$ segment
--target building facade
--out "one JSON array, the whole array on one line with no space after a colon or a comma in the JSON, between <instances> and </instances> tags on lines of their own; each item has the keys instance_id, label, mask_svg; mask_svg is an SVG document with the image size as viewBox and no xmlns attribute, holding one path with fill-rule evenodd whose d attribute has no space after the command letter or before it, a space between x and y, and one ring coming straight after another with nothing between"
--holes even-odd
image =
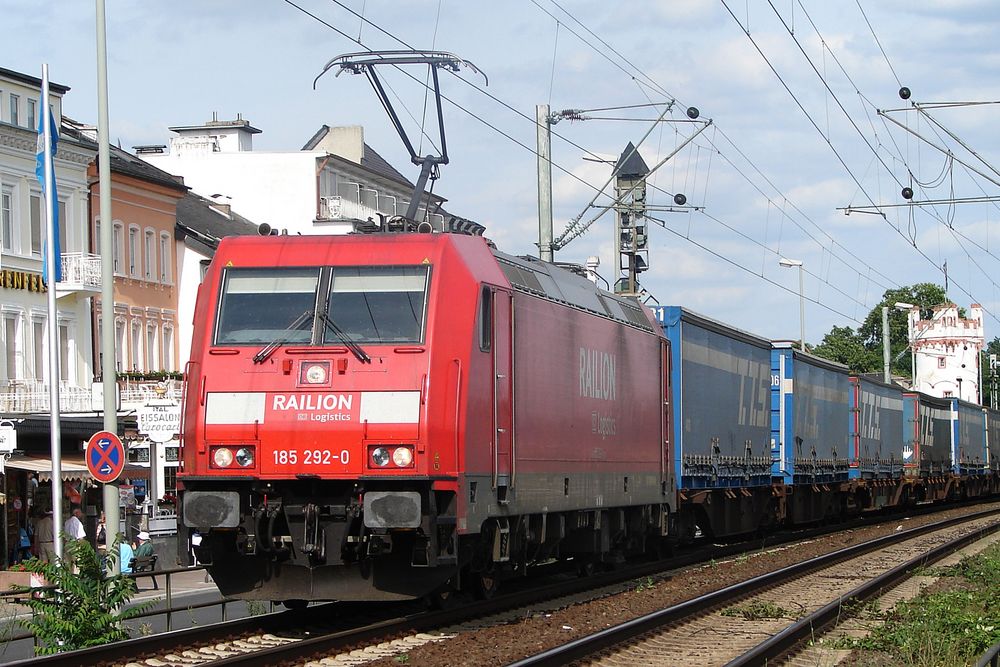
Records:
<instances>
[{"instance_id":1,"label":"building facade","mask_svg":"<svg viewBox=\"0 0 1000 667\"><path fill-rule=\"evenodd\" d=\"M83 413L92 409L91 392L93 369L90 299L99 289L99 262L89 254L87 166L96 156L96 145L77 139L62 122L62 97L70 88L51 83L49 103L61 135L54 161L63 280L55 286L57 297L57 322L49 323L47 307L48 289L43 276L43 256L48 227L45 215L45 199L35 174L38 117L40 113L41 79L0 68L0 258L0 380L0 416L49 412L49 381L59 382L61 413ZM49 368L49 325L57 326L59 351L59 373Z\"/></svg>"},{"instance_id":2,"label":"building facade","mask_svg":"<svg viewBox=\"0 0 1000 667\"><path fill-rule=\"evenodd\" d=\"M921 319L919 306L910 310L908 316L909 337L914 363L914 388L918 391L937 397L956 397L968 402L981 403L981 382L980 353L985 343L981 305L975 303L970 306L967 317L960 317L958 305L949 303L935 306L930 320Z\"/></svg>"},{"instance_id":3,"label":"building facade","mask_svg":"<svg viewBox=\"0 0 1000 667\"><path fill-rule=\"evenodd\" d=\"M258 225L232 210L230 206L217 203L189 191L184 198L178 202L175 233L178 262L177 272L179 291L179 313L181 324L179 328L180 362L182 369L189 359L192 335L192 326L198 291L209 263L221 239L226 236L258 235Z\"/></svg>"},{"instance_id":4,"label":"building facade","mask_svg":"<svg viewBox=\"0 0 1000 667\"><path fill-rule=\"evenodd\" d=\"M202 125L170 127L178 135L170 139L169 150L166 145L136 147L136 154L159 168L182 177L192 190L219 204L228 205L258 223L265 223L272 229L283 233L332 234L354 231L361 225L375 223L406 212L415 186L365 143L361 126L331 128L325 125L298 151L254 151L252 139L260 131L243 118L232 121L210 121ZM448 224L448 215L440 209L445 200L438 195L424 194L416 219L426 219L439 229Z\"/></svg>"},{"instance_id":5,"label":"building facade","mask_svg":"<svg viewBox=\"0 0 1000 667\"><path fill-rule=\"evenodd\" d=\"M174 233L178 202L188 191L183 182L121 150L113 148L111 154L112 244L114 279L115 367L121 378L169 378L182 371L179 352L177 262ZM100 187L96 163L88 171L92 199L91 232L94 254L101 256ZM96 342L101 341L103 302L96 297L94 308L94 329L97 333ZM100 342L92 349L96 367L101 368Z\"/></svg>"}]
</instances>

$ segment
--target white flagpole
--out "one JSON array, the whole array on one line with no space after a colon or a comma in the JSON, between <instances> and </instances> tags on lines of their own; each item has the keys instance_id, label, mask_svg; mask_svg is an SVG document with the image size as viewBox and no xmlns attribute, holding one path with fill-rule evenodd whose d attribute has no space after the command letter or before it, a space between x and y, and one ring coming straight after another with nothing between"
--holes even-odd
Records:
<instances>
[{"instance_id":1,"label":"white flagpole","mask_svg":"<svg viewBox=\"0 0 1000 667\"><path fill-rule=\"evenodd\" d=\"M41 103L42 109L44 174L45 180L46 240L45 248L47 267L46 271L48 318L50 430L53 529L56 534L53 545L55 556L60 559L63 555L62 542L59 536L62 529L62 494L61 437L59 404L60 356L58 324L56 302L56 262L62 259L55 256L54 230L54 212L56 204L53 199L54 168L51 152L52 141L51 132L51 111L49 101L49 83L48 64L43 64Z\"/></svg>"}]
</instances>

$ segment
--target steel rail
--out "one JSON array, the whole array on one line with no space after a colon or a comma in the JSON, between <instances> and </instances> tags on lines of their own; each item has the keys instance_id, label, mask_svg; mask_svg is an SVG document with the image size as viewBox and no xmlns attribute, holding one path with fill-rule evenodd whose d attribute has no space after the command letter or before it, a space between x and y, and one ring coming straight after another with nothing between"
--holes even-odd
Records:
<instances>
[{"instance_id":1,"label":"steel rail","mask_svg":"<svg viewBox=\"0 0 1000 667\"><path fill-rule=\"evenodd\" d=\"M827 527L775 534L764 539L735 543L721 547L699 548L683 555L578 579L532 587L528 590L504 594L492 600L462 605L454 609L416 614L378 622L352 630L342 630L323 636L298 641L284 646L286 656L291 646L309 647L315 653L364 642L367 638L435 628L516 608L649 576L670 576L670 572L713 559L725 558L865 525L869 517L839 524L834 532ZM199 646L218 643L234 635L249 633L271 633L323 623L315 617L324 613L344 616L342 603L331 603L300 610L283 611L167 632L105 645L5 663L3 667L75 667L81 664L96 665L117 663L156 653L195 649ZM264 648L266 656L257 663L248 655L214 661L212 665L259 664L274 667L278 651ZM911 511L906 514L912 516L936 511L929 506L924 510ZM879 516L879 524L895 519L895 515ZM965 521L985 513L980 512L957 520ZM329 640L329 648L322 648L323 639ZM336 604L339 612L321 610L333 609Z\"/></svg>"},{"instance_id":2,"label":"steel rail","mask_svg":"<svg viewBox=\"0 0 1000 667\"><path fill-rule=\"evenodd\" d=\"M290 628L301 627L306 617L303 610L287 610L191 628L170 631L90 648L8 662L4 663L2 667L75 667L83 664L94 665L134 661L138 656L165 651L202 643L218 642L221 635L236 635L254 632L271 632L277 627Z\"/></svg>"},{"instance_id":3,"label":"steel rail","mask_svg":"<svg viewBox=\"0 0 1000 667\"><path fill-rule=\"evenodd\" d=\"M844 548L826 555L789 566L640 617L539 653L510 664L509 667L554 667L582 659L672 623L762 590L841 561L916 537L959 524L1000 514L1000 509L993 509L924 525Z\"/></svg>"},{"instance_id":4,"label":"steel rail","mask_svg":"<svg viewBox=\"0 0 1000 667\"><path fill-rule=\"evenodd\" d=\"M862 602L877 595L909 577L917 569L939 560L990 534L1000 531L1000 523L996 523L980 531L959 537L911 559L862 584L840 598L807 615L737 658L727 663L726 667L744 667L750 665L776 664L773 662L836 621L844 615L843 606L853 602Z\"/></svg>"}]
</instances>

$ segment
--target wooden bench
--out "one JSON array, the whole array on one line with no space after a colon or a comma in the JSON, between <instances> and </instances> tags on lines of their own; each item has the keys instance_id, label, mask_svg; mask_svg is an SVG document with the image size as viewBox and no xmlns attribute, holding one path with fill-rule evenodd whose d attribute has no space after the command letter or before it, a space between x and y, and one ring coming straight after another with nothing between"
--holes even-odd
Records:
<instances>
[{"instance_id":1,"label":"wooden bench","mask_svg":"<svg viewBox=\"0 0 1000 667\"><path fill-rule=\"evenodd\" d=\"M154 573L158 555L154 555L142 557L133 557L130 561L129 565L133 574L137 577L141 575L148 576L152 579L154 590L158 590L158 584Z\"/></svg>"}]
</instances>

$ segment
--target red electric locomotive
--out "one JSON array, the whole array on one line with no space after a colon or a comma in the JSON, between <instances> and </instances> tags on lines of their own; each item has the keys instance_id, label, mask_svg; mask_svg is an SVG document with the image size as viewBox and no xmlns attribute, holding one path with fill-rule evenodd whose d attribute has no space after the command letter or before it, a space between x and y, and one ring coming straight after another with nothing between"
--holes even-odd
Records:
<instances>
[{"instance_id":1,"label":"red electric locomotive","mask_svg":"<svg viewBox=\"0 0 1000 667\"><path fill-rule=\"evenodd\" d=\"M502 577L540 561L571 557L584 566L653 547L665 536L675 490L668 439L668 344L649 312L634 301L603 291L575 271L494 251L482 237L453 234L378 234L371 235L238 237L222 240L199 294L185 402L182 451L183 523L203 533L199 554L224 595L270 600L399 599L470 588L488 594Z\"/></svg>"}]
</instances>

